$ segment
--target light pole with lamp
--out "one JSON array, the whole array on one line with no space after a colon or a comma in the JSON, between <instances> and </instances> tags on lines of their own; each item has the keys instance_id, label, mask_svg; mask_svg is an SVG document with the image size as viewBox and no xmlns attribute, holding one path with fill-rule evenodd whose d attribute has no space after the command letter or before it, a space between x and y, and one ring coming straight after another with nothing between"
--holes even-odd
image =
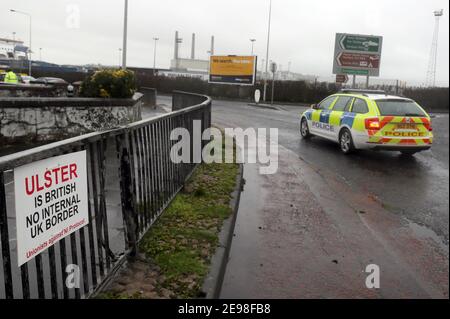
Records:
<instances>
[{"instance_id":1,"label":"light pole with lamp","mask_svg":"<svg viewBox=\"0 0 450 319\"><path fill-rule=\"evenodd\" d=\"M160 39L157 37L155 37L153 38L154 42L154 54L153 69L153 76L155 75L156 61L156 53L157 41Z\"/></svg>"},{"instance_id":2,"label":"light pole with lamp","mask_svg":"<svg viewBox=\"0 0 450 319\"><path fill-rule=\"evenodd\" d=\"M270 0L269 7L269 11L268 30L267 42L266 57L265 66L264 85L263 96L263 100L266 101L267 83L268 72L269 56L270 37L271 23L272 2L272 0Z\"/></svg>"},{"instance_id":3,"label":"light pole with lamp","mask_svg":"<svg viewBox=\"0 0 450 319\"><path fill-rule=\"evenodd\" d=\"M128 10L128 0L125 0L124 5L124 18L123 37L123 46L122 51L123 49L122 56L122 69L126 69L126 64L127 44L127 30Z\"/></svg>"},{"instance_id":4,"label":"light pole with lamp","mask_svg":"<svg viewBox=\"0 0 450 319\"><path fill-rule=\"evenodd\" d=\"M272 73L272 84L271 101L271 105L273 105L274 99L275 82L275 78L277 70L277 64L275 62L271 61L270 65L270 69Z\"/></svg>"},{"instance_id":5,"label":"light pole with lamp","mask_svg":"<svg viewBox=\"0 0 450 319\"><path fill-rule=\"evenodd\" d=\"M13 38L13 53L15 57L16 47L16 42L15 44L16 36L16 32L12 32Z\"/></svg>"},{"instance_id":6,"label":"light pole with lamp","mask_svg":"<svg viewBox=\"0 0 450 319\"><path fill-rule=\"evenodd\" d=\"M252 43L251 48L251 54L253 57L254 53L254 41L255 43L256 39L250 39L251 43Z\"/></svg>"},{"instance_id":7,"label":"light pole with lamp","mask_svg":"<svg viewBox=\"0 0 450 319\"><path fill-rule=\"evenodd\" d=\"M29 74L27 75L31 76L32 75L31 72L32 64L31 60L32 48L32 19L30 14L26 12L10 9L11 12L21 14L29 17L29 46L28 50L29 56Z\"/></svg>"},{"instance_id":8,"label":"light pole with lamp","mask_svg":"<svg viewBox=\"0 0 450 319\"><path fill-rule=\"evenodd\" d=\"M122 48L118 48L119 54L119 61L118 65L119 69L121 67L122 59Z\"/></svg>"}]
</instances>

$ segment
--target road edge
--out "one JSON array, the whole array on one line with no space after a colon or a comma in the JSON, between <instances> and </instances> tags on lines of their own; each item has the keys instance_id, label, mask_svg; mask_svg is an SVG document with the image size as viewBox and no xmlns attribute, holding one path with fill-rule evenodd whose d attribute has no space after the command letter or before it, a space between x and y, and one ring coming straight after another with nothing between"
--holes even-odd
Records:
<instances>
[{"instance_id":1,"label":"road edge","mask_svg":"<svg viewBox=\"0 0 450 319\"><path fill-rule=\"evenodd\" d=\"M256 107L265 109L280 110L279 107L278 107L274 105L255 103L248 103L248 106Z\"/></svg>"},{"instance_id":2,"label":"road edge","mask_svg":"<svg viewBox=\"0 0 450 319\"><path fill-rule=\"evenodd\" d=\"M208 274L205 278L201 289L204 293L206 299L217 299L219 298L228 261L232 242L234 236L234 232L241 194L245 181L243 176L244 166L241 162L239 165L239 172L236 178L236 184L230 202L230 206L232 209L232 214L223 223L219 236L219 242L215 253L211 259L210 269Z\"/></svg>"}]
</instances>

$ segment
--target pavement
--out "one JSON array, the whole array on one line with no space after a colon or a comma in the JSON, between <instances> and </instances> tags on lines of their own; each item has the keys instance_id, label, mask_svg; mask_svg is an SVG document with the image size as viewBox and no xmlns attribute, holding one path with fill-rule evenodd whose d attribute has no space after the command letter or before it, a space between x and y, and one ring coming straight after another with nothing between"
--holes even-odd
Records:
<instances>
[{"instance_id":1,"label":"pavement","mask_svg":"<svg viewBox=\"0 0 450 319\"><path fill-rule=\"evenodd\" d=\"M242 195L234 237L221 295L222 298L448 298L448 227L449 223L448 144L449 131L448 114L439 114L432 120L436 138L432 150L420 153L409 159L399 156L398 152L360 151L350 156L341 155L337 144L316 137L304 142L299 135L299 115L305 108L285 105L276 110L253 107L246 103L213 100L213 124L225 127L275 127L279 129L279 171L273 175L258 175L258 164L246 164L244 170L246 184ZM381 274L381 289L368 289L365 284L366 267L371 264L379 265Z\"/></svg>"}]
</instances>

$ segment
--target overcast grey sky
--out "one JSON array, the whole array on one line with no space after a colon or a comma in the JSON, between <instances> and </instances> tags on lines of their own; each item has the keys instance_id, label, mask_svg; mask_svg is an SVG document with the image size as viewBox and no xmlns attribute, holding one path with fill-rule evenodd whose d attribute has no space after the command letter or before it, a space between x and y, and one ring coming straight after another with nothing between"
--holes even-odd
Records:
<instances>
[{"instance_id":1,"label":"overcast grey sky","mask_svg":"<svg viewBox=\"0 0 450 319\"><path fill-rule=\"evenodd\" d=\"M433 10L443 8L444 12L440 25L437 80L438 85L449 85L449 0L317 0L313 1L289 0L273 0L273 9L270 58L283 65L285 70L290 60L292 71L326 77L331 75L335 32L381 35L384 39L380 78L398 79L418 84L425 80L434 25ZM191 33L197 33L197 57L207 59L211 35L215 35L215 54L250 54L251 47L250 38L256 38L255 51L260 60L265 57L265 48L267 35L268 0L129 0L129 27L128 66L153 67L153 37L159 37L157 57L157 66L167 68L173 55L174 33L177 29L184 40L180 52L182 57L189 57ZM33 15L33 48L37 59L41 47L43 60L56 63L75 64L98 63L116 66L119 62L119 49L122 45L123 9L124 0L0 0L0 37L12 37L12 32L16 32L16 37L28 42L27 17L8 12L10 8L26 11ZM80 13L79 26L72 18L77 9Z\"/></svg>"}]
</instances>

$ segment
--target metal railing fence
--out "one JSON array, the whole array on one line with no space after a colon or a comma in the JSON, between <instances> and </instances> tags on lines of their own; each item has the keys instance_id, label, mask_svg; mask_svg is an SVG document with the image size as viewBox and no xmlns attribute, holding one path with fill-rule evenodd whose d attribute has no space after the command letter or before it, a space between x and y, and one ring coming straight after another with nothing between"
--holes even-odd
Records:
<instances>
[{"instance_id":1,"label":"metal railing fence","mask_svg":"<svg viewBox=\"0 0 450 319\"><path fill-rule=\"evenodd\" d=\"M134 123L120 128L98 133L92 133L24 151L0 158L0 298L84 298L96 291L127 257L135 254L139 240L151 226L181 188L197 164L193 163L173 163L170 158L171 149L175 142L170 140L170 133L173 129L182 127L189 131L191 147L194 143L193 120L200 120L202 131L211 126L211 101L208 97L195 95L195 100L202 99L202 103L192 106L185 106L177 111ZM40 160L86 149L87 156L89 224L64 238L20 267L17 267L17 258L15 234L15 216L13 184L13 172L14 168ZM78 265L80 270L80 288L68 288L66 284L66 269L69 264ZM174 92L174 95L194 96L184 92Z\"/></svg>"}]
</instances>

